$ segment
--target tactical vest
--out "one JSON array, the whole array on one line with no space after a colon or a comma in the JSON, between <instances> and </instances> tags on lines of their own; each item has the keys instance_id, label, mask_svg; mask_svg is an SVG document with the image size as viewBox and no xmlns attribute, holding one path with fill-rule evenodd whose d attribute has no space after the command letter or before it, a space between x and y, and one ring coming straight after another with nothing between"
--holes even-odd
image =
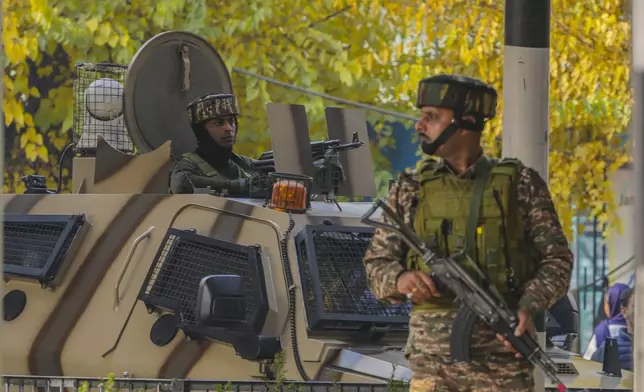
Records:
<instances>
[{"instance_id":1,"label":"tactical vest","mask_svg":"<svg viewBox=\"0 0 644 392\"><path fill-rule=\"evenodd\" d=\"M476 175L475 179L461 179L443 171L436 171L436 161L428 162L420 172L418 178L420 185L416 210L412 212L414 219L413 223L415 231L440 258L464 251L477 265L468 262L462 265L473 278L477 276L476 269L485 274L509 306L514 307L518 303L520 292L525 282L533 277L536 269L536 254L530 242L526 239L524 223L517 209L517 187L520 165L517 160L509 159L498 161L483 158L483 165L488 165L487 175ZM433 298L423 303L414 305L414 311L455 309L454 297L448 293L439 298ZM412 252L408 252L407 267L430 273L430 269ZM469 215L473 199L478 199L478 214ZM471 226L468 221L477 222Z\"/></svg>"},{"instance_id":2,"label":"tactical vest","mask_svg":"<svg viewBox=\"0 0 644 392\"><path fill-rule=\"evenodd\" d=\"M200 172L206 177L212 178L213 177L221 176L228 177L223 173L222 173L217 170L200 156L196 152L191 152L182 155L182 158L187 160L196 165ZM240 165L234 164L236 171L234 178L249 177L249 175L238 166Z\"/></svg>"}]
</instances>

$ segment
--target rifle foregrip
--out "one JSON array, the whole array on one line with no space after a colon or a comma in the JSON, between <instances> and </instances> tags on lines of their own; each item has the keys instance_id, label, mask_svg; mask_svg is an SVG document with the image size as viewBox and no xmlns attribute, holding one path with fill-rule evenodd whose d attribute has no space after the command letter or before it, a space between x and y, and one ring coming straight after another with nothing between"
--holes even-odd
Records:
<instances>
[{"instance_id":1,"label":"rifle foregrip","mask_svg":"<svg viewBox=\"0 0 644 392\"><path fill-rule=\"evenodd\" d=\"M461 306L452 325L452 330L450 338L450 353L452 361L456 363L463 362L469 362L471 359L471 341L475 326L479 318L477 314L464 305Z\"/></svg>"},{"instance_id":2,"label":"rifle foregrip","mask_svg":"<svg viewBox=\"0 0 644 392\"><path fill-rule=\"evenodd\" d=\"M527 333L525 333L520 336L516 337L514 329L501 320L498 320L496 324L492 325L492 329L506 338L511 345L526 359L530 359L535 352L539 347L537 342Z\"/></svg>"},{"instance_id":3,"label":"rifle foregrip","mask_svg":"<svg viewBox=\"0 0 644 392\"><path fill-rule=\"evenodd\" d=\"M567 389L558 377L556 371L556 367L540 347L537 342L529 333L525 333L518 337L514 336L514 329L501 321L499 321L491 328L496 332L502 334L523 357L528 360L541 369L544 373L557 387L561 391L567 391Z\"/></svg>"}]
</instances>

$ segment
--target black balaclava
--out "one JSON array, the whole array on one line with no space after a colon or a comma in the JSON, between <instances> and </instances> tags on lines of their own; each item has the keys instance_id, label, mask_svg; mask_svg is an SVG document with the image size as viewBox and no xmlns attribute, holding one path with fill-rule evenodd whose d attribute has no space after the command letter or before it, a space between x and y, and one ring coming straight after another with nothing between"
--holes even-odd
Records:
<instances>
[{"instance_id":1,"label":"black balaclava","mask_svg":"<svg viewBox=\"0 0 644 392\"><path fill-rule=\"evenodd\" d=\"M212 119L233 117L235 122L235 129L237 129L237 116L239 113L238 106L234 95L230 94L208 94L191 102L186 108L193 132L197 140L197 146L196 153L217 170L225 169L228 165L230 159L233 154L232 147L223 147L216 142L210 135L206 129L205 124Z\"/></svg>"},{"instance_id":2,"label":"black balaclava","mask_svg":"<svg viewBox=\"0 0 644 392\"><path fill-rule=\"evenodd\" d=\"M225 168L228 164L233 151L232 147L222 147L212 138L206 129L205 122L204 122L191 126L197 140L197 146L196 153L203 159L216 169ZM235 119L235 127L237 123Z\"/></svg>"}]
</instances>

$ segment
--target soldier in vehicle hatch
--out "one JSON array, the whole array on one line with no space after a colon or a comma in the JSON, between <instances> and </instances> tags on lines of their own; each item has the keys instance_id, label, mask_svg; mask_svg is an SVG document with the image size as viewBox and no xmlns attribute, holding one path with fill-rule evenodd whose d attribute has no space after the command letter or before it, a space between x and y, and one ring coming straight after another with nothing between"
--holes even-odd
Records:
<instances>
[{"instance_id":1,"label":"soldier in vehicle hatch","mask_svg":"<svg viewBox=\"0 0 644 392\"><path fill-rule=\"evenodd\" d=\"M266 179L262 174L250 172L253 159L235 154L233 150L237 134L237 117L239 113L235 97L231 94L210 94L191 102L187 107L188 117L197 140L197 149L193 152L183 154L179 160L173 166L170 177L170 193L193 193L195 188L209 188L217 193L225 190L228 195L240 197L263 197L266 193L264 189Z\"/></svg>"},{"instance_id":2,"label":"soldier in vehicle hatch","mask_svg":"<svg viewBox=\"0 0 644 392\"><path fill-rule=\"evenodd\" d=\"M389 190L388 203L440 257L464 249L476 264L465 266L471 271L477 268L484 272L518 316L517 335L534 332L532 320L536 313L549 308L568 291L573 263L573 257L556 212L546 183L536 171L515 159L494 159L483 154L480 139L486 122L495 116L497 93L493 88L475 79L450 75L439 75L420 81L417 102L422 115L416 126L425 153L439 158L427 158L418 171L402 174ZM371 289L379 299L397 303L409 298L413 304L410 320L410 332L405 351L412 373L411 391L531 391L533 387L532 365L512 348L509 343L486 326L478 323L473 334L471 348L472 360L468 363L452 363L450 355L450 334L458 306L450 292L440 292L429 274L429 270L396 234L377 229L363 260Z\"/></svg>"}]
</instances>

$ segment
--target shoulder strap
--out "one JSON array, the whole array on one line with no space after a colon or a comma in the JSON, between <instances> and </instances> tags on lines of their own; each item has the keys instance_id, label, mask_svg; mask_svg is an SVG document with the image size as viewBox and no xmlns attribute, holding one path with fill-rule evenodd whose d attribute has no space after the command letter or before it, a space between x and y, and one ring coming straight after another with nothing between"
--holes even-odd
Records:
<instances>
[{"instance_id":1,"label":"shoulder strap","mask_svg":"<svg viewBox=\"0 0 644 392\"><path fill-rule=\"evenodd\" d=\"M515 158L504 158L499 161L493 169L493 173L498 174L502 174L511 177L511 181L513 181L517 178L519 173L523 166L522 162Z\"/></svg>"},{"instance_id":2,"label":"shoulder strap","mask_svg":"<svg viewBox=\"0 0 644 392\"><path fill-rule=\"evenodd\" d=\"M466 256L472 268L476 271L480 278L489 282L487 287L500 303L504 303L503 297L501 296L496 287L490 283L488 278L478 265L469 255L474 254L476 241L476 233L480 211L482 206L483 194L488 181L493 170L499 163L499 161L487 158L483 158L477 165L475 169L475 175L473 192L471 200L469 214L466 229Z\"/></svg>"},{"instance_id":3,"label":"shoulder strap","mask_svg":"<svg viewBox=\"0 0 644 392\"><path fill-rule=\"evenodd\" d=\"M522 163L520 159L512 157L504 157L499 161L499 165L512 165L517 166L522 165Z\"/></svg>"},{"instance_id":4,"label":"shoulder strap","mask_svg":"<svg viewBox=\"0 0 644 392\"><path fill-rule=\"evenodd\" d=\"M483 193L493 169L494 169L498 163L493 160L485 158L479 162L475 168L475 176L471 201L466 229L466 251L469 255L473 255L474 253L476 241L476 233L483 197Z\"/></svg>"},{"instance_id":5,"label":"shoulder strap","mask_svg":"<svg viewBox=\"0 0 644 392\"><path fill-rule=\"evenodd\" d=\"M220 173L215 169L202 158L198 154L191 152L183 155L184 159L186 159L195 164L200 171L207 177L212 177Z\"/></svg>"},{"instance_id":6,"label":"shoulder strap","mask_svg":"<svg viewBox=\"0 0 644 392\"><path fill-rule=\"evenodd\" d=\"M466 241L467 251L470 255L474 251L476 231L481 208L484 190L491 174L500 174L509 176L512 183L518 176L519 171L522 165L521 161L515 158L503 158L502 160L486 158L480 162L476 168L473 193L471 201L470 208L466 230Z\"/></svg>"},{"instance_id":7,"label":"shoulder strap","mask_svg":"<svg viewBox=\"0 0 644 392\"><path fill-rule=\"evenodd\" d=\"M423 183L441 177L442 173L437 173L436 170L438 167L440 162L435 159L430 157L423 161L417 175L419 182Z\"/></svg>"},{"instance_id":8,"label":"shoulder strap","mask_svg":"<svg viewBox=\"0 0 644 392\"><path fill-rule=\"evenodd\" d=\"M251 172L251 164L250 160L246 157L238 155L234 153L231 156L231 160L239 167L241 175L248 178L250 176L249 172Z\"/></svg>"}]
</instances>

